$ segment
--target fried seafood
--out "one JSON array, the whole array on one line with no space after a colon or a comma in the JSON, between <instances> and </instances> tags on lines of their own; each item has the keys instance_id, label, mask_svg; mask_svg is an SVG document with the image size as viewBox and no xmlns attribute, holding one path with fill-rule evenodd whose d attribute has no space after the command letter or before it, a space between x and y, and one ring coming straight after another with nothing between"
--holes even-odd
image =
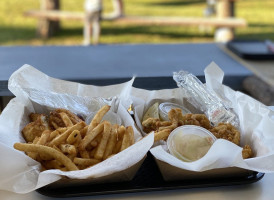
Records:
<instances>
[{"instance_id":1,"label":"fried seafood","mask_svg":"<svg viewBox=\"0 0 274 200\"><path fill-rule=\"evenodd\" d=\"M169 111L168 115L169 121L161 121L160 119L156 118L149 118L142 123L143 127L143 130L147 133L151 132L152 131L162 131L166 129L173 130L179 126L186 125L195 125L203 127L207 129L211 128L210 122L207 117L203 114L189 114L183 115L181 109L177 108L174 108Z\"/></svg>"},{"instance_id":2,"label":"fried seafood","mask_svg":"<svg viewBox=\"0 0 274 200\"><path fill-rule=\"evenodd\" d=\"M211 129L210 130L215 136L215 137L219 139L220 138L228 140L232 142L237 145L240 145L240 132L232 125L228 123L219 123L218 125Z\"/></svg>"},{"instance_id":3,"label":"fried seafood","mask_svg":"<svg viewBox=\"0 0 274 200\"><path fill-rule=\"evenodd\" d=\"M168 121L160 121L160 119L156 118L150 118L146 119L146 120L142 122L143 128L146 133L150 133L149 132L158 130L162 128L166 129L166 126L171 126L172 124L172 122Z\"/></svg>"},{"instance_id":4,"label":"fried seafood","mask_svg":"<svg viewBox=\"0 0 274 200\"><path fill-rule=\"evenodd\" d=\"M171 123L171 125L167 126L163 126L163 129L160 130L169 129L174 130L177 126L178 128L179 123L179 119L180 121L179 116L180 118L179 113L181 113L181 110L176 108L175 109L171 109L168 113L168 117Z\"/></svg>"},{"instance_id":5,"label":"fried seafood","mask_svg":"<svg viewBox=\"0 0 274 200\"><path fill-rule=\"evenodd\" d=\"M32 141L36 138L34 137L40 137L45 130L49 130L50 129L49 126L48 121L46 116L42 114L39 114L35 115L31 114L30 117L30 118L32 122L28 124L23 128L22 132L24 139L28 142L34 142Z\"/></svg>"},{"instance_id":6,"label":"fried seafood","mask_svg":"<svg viewBox=\"0 0 274 200\"><path fill-rule=\"evenodd\" d=\"M183 115L180 108L174 108L169 111L168 115L169 121L162 121L158 118L149 118L142 122L144 132L149 133L153 131L155 132L154 141L156 142L162 140L166 140L171 132L176 128L183 125L193 125L200 126L208 130L213 133L216 138L220 138L225 139L239 146L240 146L240 138L241 138L239 130L231 124L227 123L219 123L216 127L212 127L210 122L206 115L202 114L189 114ZM245 145L243 149L242 154L244 159L249 158L253 156L252 150L249 145Z\"/></svg>"},{"instance_id":7,"label":"fried seafood","mask_svg":"<svg viewBox=\"0 0 274 200\"><path fill-rule=\"evenodd\" d=\"M30 121L33 122L39 120L45 121L46 117L46 115L45 114L31 113L29 116Z\"/></svg>"},{"instance_id":8,"label":"fried seafood","mask_svg":"<svg viewBox=\"0 0 274 200\"><path fill-rule=\"evenodd\" d=\"M155 132L154 140L157 141L163 140L167 140L168 137L172 130L173 129L163 129L163 130Z\"/></svg>"},{"instance_id":9,"label":"fried seafood","mask_svg":"<svg viewBox=\"0 0 274 200\"><path fill-rule=\"evenodd\" d=\"M184 125L195 125L200 126L204 128L209 129L212 127L209 120L206 116L207 115L201 114L186 114L183 118L181 124Z\"/></svg>"},{"instance_id":10,"label":"fried seafood","mask_svg":"<svg viewBox=\"0 0 274 200\"><path fill-rule=\"evenodd\" d=\"M74 125L82 121L84 121L83 120L79 118L79 117L68 110L64 109L56 109L50 113L49 120L49 124L52 128L57 129L61 127L66 127Z\"/></svg>"},{"instance_id":11,"label":"fried seafood","mask_svg":"<svg viewBox=\"0 0 274 200\"><path fill-rule=\"evenodd\" d=\"M158 130L158 128L159 128L157 123L160 122L160 119L156 118L150 118L146 119L146 120L142 122L143 130L147 133L148 133L152 131Z\"/></svg>"},{"instance_id":12,"label":"fried seafood","mask_svg":"<svg viewBox=\"0 0 274 200\"><path fill-rule=\"evenodd\" d=\"M246 145L243 147L242 154L243 159L252 158L253 157L253 153L251 147L248 145Z\"/></svg>"}]
</instances>

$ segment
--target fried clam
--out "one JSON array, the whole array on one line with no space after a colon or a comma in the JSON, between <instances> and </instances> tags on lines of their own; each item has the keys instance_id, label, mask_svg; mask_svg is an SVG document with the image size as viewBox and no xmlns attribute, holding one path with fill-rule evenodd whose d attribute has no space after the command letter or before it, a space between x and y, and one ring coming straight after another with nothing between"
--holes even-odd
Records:
<instances>
[{"instance_id":1,"label":"fried clam","mask_svg":"<svg viewBox=\"0 0 274 200\"><path fill-rule=\"evenodd\" d=\"M230 141L237 145L240 145L240 132L237 130L238 129L229 123L219 123L219 124L211 129L210 130L215 136L217 138L225 139Z\"/></svg>"},{"instance_id":2,"label":"fried clam","mask_svg":"<svg viewBox=\"0 0 274 200\"><path fill-rule=\"evenodd\" d=\"M144 121L142 123L143 128L144 132L149 133L149 132L158 130L158 122L160 122L160 119L156 118L149 118Z\"/></svg>"},{"instance_id":3,"label":"fried clam","mask_svg":"<svg viewBox=\"0 0 274 200\"><path fill-rule=\"evenodd\" d=\"M149 118L142 123L143 127L143 130L148 133L152 131L155 131L155 141L164 140L166 140L169 135L171 131L178 127L179 123L179 117L182 112L181 113L181 109L171 109L168 114L169 120L170 121L161 121L160 119L156 118Z\"/></svg>"},{"instance_id":4,"label":"fried clam","mask_svg":"<svg viewBox=\"0 0 274 200\"><path fill-rule=\"evenodd\" d=\"M246 145L243 147L242 154L243 159L252 158L253 157L253 153L251 147L248 145Z\"/></svg>"},{"instance_id":5,"label":"fried clam","mask_svg":"<svg viewBox=\"0 0 274 200\"><path fill-rule=\"evenodd\" d=\"M50 111L49 120L49 124L52 128L57 129L61 127L67 127L72 126L82 121L84 121L83 120L79 118L79 117L68 110L59 108L61 109L56 109L51 112Z\"/></svg>"},{"instance_id":6,"label":"fried clam","mask_svg":"<svg viewBox=\"0 0 274 200\"><path fill-rule=\"evenodd\" d=\"M151 132L152 131L162 131L166 129L171 130L171 131L178 127L178 126L187 125L195 125L203 127L207 129L213 128L212 127L210 123L210 122L206 116L207 115L201 114L188 114L184 115L182 114L182 110L179 108L174 108L169 111L168 114L169 121L161 121L160 119L156 118L149 118L142 123L143 127L143 130L147 133Z\"/></svg>"},{"instance_id":7,"label":"fried clam","mask_svg":"<svg viewBox=\"0 0 274 200\"><path fill-rule=\"evenodd\" d=\"M163 127L159 128L159 131L167 129L174 130L177 126L178 128L179 122L179 113L181 113L181 109L171 109L168 113L168 117L171 123L171 125L165 126L161 126Z\"/></svg>"},{"instance_id":8,"label":"fried clam","mask_svg":"<svg viewBox=\"0 0 274 200\"><path fill-rule=\"evenodd\" d=\"M212 127L209 120L206 116L205 114L185 114L187 115L183 115L181 121L180 119L180 124L183 125L193 125L200 126L207 129L213 128Z\"/></svg>"},{"instance_id":9,"label":"fried clam","mask_svg":"<svg viewBox=\"0 0 274 200\"><path fill-rule=\"evenodd\" d=\"M239 146L240 146L240 143L241 135L238 129L229 123L219 123L219 124L211 129L210 130L215 136L217 138L225 139ZM254 156L251 147L248 145L244 145L242 152L242 156L244 160L245 159L250 158Z\"/></svg>"}]
</instances>

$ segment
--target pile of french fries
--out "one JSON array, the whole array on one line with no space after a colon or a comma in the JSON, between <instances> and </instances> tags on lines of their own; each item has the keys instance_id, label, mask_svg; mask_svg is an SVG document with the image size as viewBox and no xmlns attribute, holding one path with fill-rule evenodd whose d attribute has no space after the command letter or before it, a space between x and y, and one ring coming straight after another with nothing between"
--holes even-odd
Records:
<instances>
[{"instance_id":1,"label":"pile of french fries","mask_svg":"<svg viewBox=\"0 0 274 200\"><path fill-rule=\"evenodd\" d=\"M105 114L110 110L110 106L106 105L101 108L96 114L88 126L83 120L75 124L74 125L65 113L61 114L61 117L66 127L60 127L54 130L44 130L40 136L36 136L32 142L26 143L15 143L14 148L20 151L24 151L28 156L40 162L43 170L52 169L59 169L63 171L68 171L85 169L94 165L120 152L134 144L134 132L132 126L125 127L122 125L112 124L108 121L102 121Z\"/></svg>"}]
</instances>

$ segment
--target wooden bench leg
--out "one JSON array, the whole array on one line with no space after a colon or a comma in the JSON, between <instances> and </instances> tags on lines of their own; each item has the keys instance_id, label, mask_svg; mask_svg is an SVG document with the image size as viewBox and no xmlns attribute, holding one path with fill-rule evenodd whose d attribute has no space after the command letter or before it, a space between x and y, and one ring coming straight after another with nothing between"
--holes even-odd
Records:
<instances>
[{"instance_id":1,"label":"wooden bench leg","mask_svg":"<svg viewBox=\"0 0 274 200\"><path fill-rule=\"evenodd\" d=\"M218 0L217 5L217 17L220 18L227 18L234 17L234 1L232 0ZM217 28L215 34L215 41L220 42L226 42L230 40L234 39L234 30L233 28L219 27L221 28Z\"/></svg>"},{"instance_id":2,"label":"wooden bench leg","mask_svg":"<svg viewBox=\"0 0 274 200\"><path fill-rule=\"evenodd\" d=\"M37 35L40 37L45 39L48 38L53 35L60 29L60 25L59 21L54 21L43 18L41 19L40 19L37 30ZM41 0L41 10L59 10L60 8L60 1L58 0Z\"/></svg>"}]
</instances>

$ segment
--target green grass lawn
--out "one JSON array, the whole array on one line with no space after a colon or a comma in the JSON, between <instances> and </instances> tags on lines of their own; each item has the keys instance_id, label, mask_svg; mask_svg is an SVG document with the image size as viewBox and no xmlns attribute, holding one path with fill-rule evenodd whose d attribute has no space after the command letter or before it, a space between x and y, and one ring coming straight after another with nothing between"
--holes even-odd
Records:
<instances>
[{"instance_id":1,"label":"green grass lawn","mask_svg":"<svg viewBox=\"0 0 274 200\"><path fill-rule=\"evenodd\" d=\"M77 45L82 44L82 32L83 26L81 22L73 21L62 21L62 30L58 32L55 36L46 40L42 40L36 37L36 33L37 19L22 16L24 12L30 10L39 9L39 0L0 0L0 45ZM208 42L213 41L214 33L213 29L207 32L203 32L197 27L177 27L155 26L127 26L119 25L109 22L102 22L102 33L100 39L100 43L164 43L187 42ZM246 19L249 27L236 29L236 38L247 39L269 39L274 40L274 0L240 0L236 2L236 16ZM202 17L206 4L206 0L124 0L126 15L159 16L175 16ZM62 0L61 5L63 10L76 11L83 11L83 0ZM106 12L112 9L110 0L104 0L104 7Z\"/></svg>"}]
</instances>

